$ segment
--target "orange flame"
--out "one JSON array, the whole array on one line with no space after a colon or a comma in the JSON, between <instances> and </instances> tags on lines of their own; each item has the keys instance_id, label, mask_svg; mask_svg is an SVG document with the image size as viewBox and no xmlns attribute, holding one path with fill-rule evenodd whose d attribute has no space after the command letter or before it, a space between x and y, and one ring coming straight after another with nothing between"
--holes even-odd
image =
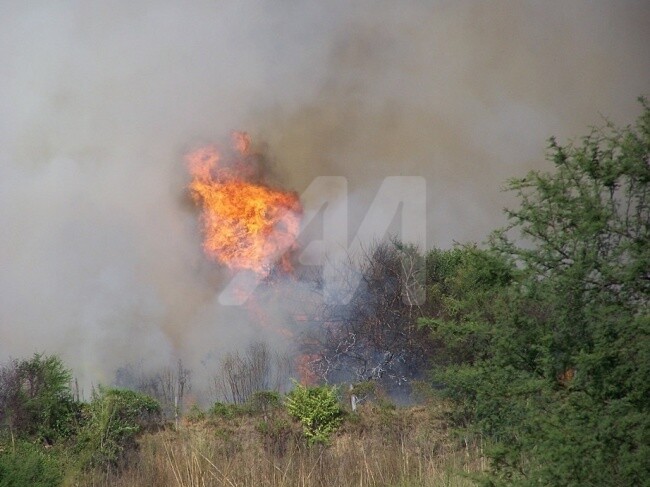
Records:
<instances>
[{"instance_id":1,"label":"orange flame","mask_svg":"<svg viewBox=\"0 0 650 487\"><path fill-rule=\"evenodd\" d=\"M189 188L194 200L202 206L203 247L207 255L233 269L248 269L266 277L278 260L284 270L291 271L290 253L297 248L296 242L302 210L297 194L272 188L255 180L256 176L255 162L258 156L251 152L251 140L247 133L237 132L233 134L233 155L224 161L218 149L214 146L203 147L188 154L186 158L192 178Z\"/></svg>"},{"instance_id":2,"label":"orange flame","mask_svg":"<svg viewBox=\"0 0 650 487\"><path fill-rule=\"evenodd\" d=\"M318 360L320 356L316 354L300 354L296 359L296 366L300 379L300 383L304 385L315 385L319 383L318 377L313 371L310 366L312 361Z\"/></svg>"}]
</instances>

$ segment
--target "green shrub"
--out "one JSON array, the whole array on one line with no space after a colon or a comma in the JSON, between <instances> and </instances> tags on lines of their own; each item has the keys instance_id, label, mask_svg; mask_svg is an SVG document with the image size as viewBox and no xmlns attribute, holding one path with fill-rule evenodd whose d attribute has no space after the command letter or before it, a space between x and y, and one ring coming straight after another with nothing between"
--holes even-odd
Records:
<instances>
[{"instance_id":1,"label":"green shrub","mask_svg":"<svg viewBox=\"0 0 650 487\"><path fill-rule=\"evenodd\" d=\"M247 405L253 413L261 413L265 414L281 406L281 401L280 394L276 391L257 391L250 396L247 402Z\"/></svg>"},{"instance_id":2,"label":"green shrub","mask_svg":"<svg viewBox=\"0 0 650 487\"><path fill-rule=\"evenodd\" d=\"M365 381L356 383L352 386L350 392L356 395L359 399L367 397L374 398L378 393L379 388L377 382L368 380L370 381Z\"/></svg>"},{"instance_id":3,"label":"green shrub","mask_svg":"<svg viewBox=\"0 0 650 487\"><path fill-rule=\"evenodd\" d=\"M479 434L492 467L490 485L648 485L650 474L650 401L650 299L648 224L650 220L650 103L642 98L643 113L635 126L595 128L585 137L562 146L552 137L548 155L553 171L537 171L509 180L506 189L513 191L520 205L506 211L509 226L492 234L486 250L465 246L461 255L429 292L437 306L421 324L429 327L437 347L432 357L433 377L444 395L454 402L451 418L466 438Z\"/></svg>"},{"instance_id":4,"label":"green shrub","mask_svg":"<svg viewBox=\"0 0 650 487\"><path fill-rule=\"evenodd\" d=\"M41 446L32 444L28 442L20 441L15 446L4 448L0 447L0 487L53 487L61 485L64 473L63 465L54 454L46 452Z\"/></svg>"},{"instance_id":5,"label":"green shrub","mask_svg":"<svg viewBox=\"0 0 650 487\"><path fill-rule=\"evenodd\" d=\"M71 373L57 356L47 356L35 353L31 359L13 360L0 366L0 427L7 427L20 437L40 440L48 444L52 444L62 438L69 437L75 430L79 404L74 400L70 387Z\"/></svg>"},{"instance_id":6,"label":"green shrub","mask_svg":"<svg viewBox=\"0 0 650 487\"><path fill-rule=\"evenodd\" d=\"M327 386L309 387L298 384L286 397L286 406L289 414L301 422L304 434L308 440L309 444L320 443L327 443L331 434L339 427L342 421L343 412L340 406L336 388Z\"/></svg>"},{"instance_id":7,"label":"green shrub","mask_svg":"<svg viewBox=\"0 0 650 487\"><path fill-rule=\"evenodd\" d=\"M109 389L101 389L86 409L86 421L79 435L78 448L82 465L102 466L115 465L129 451L135 449L136 445L135 440L137 434L143 429L160 423L161 417L161 406L156 400L146 395L129 390Z\"/></svg>"},{"instance_id":8,"label":"green shrub","mask_svg":"<svg viewBox=\"0 0 650 487\"><path fill-rule=\"evenodd\" d=\"M210 417L217 418L232 419L236 417L244 415L248 413L248 407L242 406L235 404L228 404L220 402L216 402L209 411Z\"/></svg>"}]
</instances>

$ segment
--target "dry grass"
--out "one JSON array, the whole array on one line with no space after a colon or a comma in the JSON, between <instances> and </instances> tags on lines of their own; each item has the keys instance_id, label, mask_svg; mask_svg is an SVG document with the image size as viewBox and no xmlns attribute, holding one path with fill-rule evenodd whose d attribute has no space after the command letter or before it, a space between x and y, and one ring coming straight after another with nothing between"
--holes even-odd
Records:
<instances>
[{"instance_id":1,"label":"dry grass","mask_svg":"<svg viewBox=\"0 0 650 487\"><path fill-rule=\"evenodd\" d=\"M279 487L344 486L474 486L468 475L483 469L483 463L477 447L466 448L451 438L439 408L423 407L397 410L367 406L357 414L348 418L329 446L307 446L301 435L299 427L292 423L283 411L277 411L267 418L246 416L227 420L222 418L186 424L178 431L169 429L141 436L139 452L130 465L118 473L93 474L78 485L130 487L150 485L188 487L221 486Z\"/></svg>"}]
</instances>

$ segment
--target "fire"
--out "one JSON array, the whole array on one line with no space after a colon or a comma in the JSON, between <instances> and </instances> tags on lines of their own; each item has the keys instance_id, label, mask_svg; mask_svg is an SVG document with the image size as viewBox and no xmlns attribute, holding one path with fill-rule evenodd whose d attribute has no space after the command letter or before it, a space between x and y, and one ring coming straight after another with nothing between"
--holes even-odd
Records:
<instances>
[{"instance_id":1,"label":"fire","mask_svg":"<svg viewBox=\"0 0 650 487\"><path fill-rule=\"evenodd\" d=\"M224 157L216 146L202 147L188 154L186 158L192 178L189 188L193 198L202 208L201 220L204 237L203 246L207 255L232 269L248 269L266 277L278 261L285 271L291 270L290 257L291 251L296 249L296 242L302 210L297 194L272 188L261 181L256 165L260 156L252 152L250 137L246 133L238 132L233 135L233 150Z\"/></svg>"},{"instance_id":2,"label":"fire","mask_svg":"<svg viewBox=\"0 0 650 487\"><path fill-rule=\"evenodd\" d=\"M314 385L318 383L318 377L313 371L311 367L311 363L321 358L319 354L300 354L296 359L296 366L300 379L300 383L304 385Z\"/></svg>"}]
</instances>

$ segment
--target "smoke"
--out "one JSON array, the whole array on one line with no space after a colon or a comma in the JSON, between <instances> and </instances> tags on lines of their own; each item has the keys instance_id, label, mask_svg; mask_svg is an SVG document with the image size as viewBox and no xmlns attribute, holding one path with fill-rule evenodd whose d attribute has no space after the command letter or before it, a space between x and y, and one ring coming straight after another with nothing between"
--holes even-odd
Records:
<instances>
[{"instance_id":1,"label":"smoke","mask_svg":"<svg viewBox=\"0 0 650 487\"><path fill-rule=\"evenodd\" d=\"M385 176L424 176L428 189L428 242L447 247L452 241L480 240L503 221L500 211L509 198L499 191L504 179L543 165L545 138L577 136L606 115L617 123L629 123L638 112L635 97L649 91L650 9L646 2L492 2L486 5L468 1L292 2L248 1L64 2L3 2L0 6L0 331L0 361L41 351L60 354L85 383L110 381L117 365L141 359L157 368L180 355L195 371L221 351L246 345L261 334L246 308L220 306L215 292L224 285L225 273L202 255L196 209L188 202L182 157L187 148L242 128L267 145L276 178L287 188L303 191L317 175L346 176L353 195L352 233ZM269 311L275 321L285 321L283 312Z\"/></svg>"}]
</instances>

